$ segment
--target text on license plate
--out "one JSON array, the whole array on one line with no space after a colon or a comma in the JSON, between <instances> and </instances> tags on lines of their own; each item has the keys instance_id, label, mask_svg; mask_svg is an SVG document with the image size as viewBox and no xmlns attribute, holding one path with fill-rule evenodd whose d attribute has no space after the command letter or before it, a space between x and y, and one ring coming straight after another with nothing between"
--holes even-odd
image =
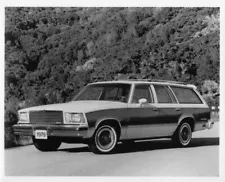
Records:
<instances>
[{"instance_id":1,"label":"text on license plate","mask_svg":"<svg viewBox=\"0 0 225 182\"><path fill-rule=\"evenodd\" d=\"M35 138L38 139L47 139L47 131L45 130L35 130Z\"/></svg>"}]
</instances>

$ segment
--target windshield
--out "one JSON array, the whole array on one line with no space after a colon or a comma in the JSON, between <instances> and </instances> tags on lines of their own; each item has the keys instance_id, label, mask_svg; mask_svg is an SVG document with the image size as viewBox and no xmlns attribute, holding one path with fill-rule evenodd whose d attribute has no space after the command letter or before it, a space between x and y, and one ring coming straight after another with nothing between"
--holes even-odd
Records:
<instances>
[{"instance_id":1,"label":"windshield","mask_svg":"<svg viewBox=\"0 0 225 182\"><path fill-rule=\"evenodd\" d=\"M130 84L114 83L109 83L111 84L94 84L86 86L82 91L77 94L73 100L75 101L82 100L96 100L113 101L128 102L129 95L131 86Z\"/></svg>"}]
</instances>

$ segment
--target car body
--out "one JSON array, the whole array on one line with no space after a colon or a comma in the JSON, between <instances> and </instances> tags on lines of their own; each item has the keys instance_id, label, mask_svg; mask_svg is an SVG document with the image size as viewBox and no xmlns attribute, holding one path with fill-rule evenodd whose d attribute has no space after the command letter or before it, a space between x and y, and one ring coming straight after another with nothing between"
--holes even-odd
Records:
<instances>
[{"instance_id":1,"label":"car body","mask_svg":"<svg viewBox=\"0 0 225 182\"><path fill-rule=\"evenodd\" d=\"M14 133L20 135L28 135L33 136L33 141L36 148L42 151L56 150L60 146L61 142L72 143L87 143L90 149L95 153L108 153L114 151L117 142L121 141L124 143L131 141L143 139L168 138L172 138L173 141L181 146L188 146L191 140L192 133L200 130L209 129L214 125L210 121L210 109L207 104L198 92L195 86L173 81L129 80L112 81L98 82L89 84L80 91L71 102L66 103L46 105L22 109L18 111L19 115L19 120L17 124L13 126Z\"/></svg>"}]
</instances>

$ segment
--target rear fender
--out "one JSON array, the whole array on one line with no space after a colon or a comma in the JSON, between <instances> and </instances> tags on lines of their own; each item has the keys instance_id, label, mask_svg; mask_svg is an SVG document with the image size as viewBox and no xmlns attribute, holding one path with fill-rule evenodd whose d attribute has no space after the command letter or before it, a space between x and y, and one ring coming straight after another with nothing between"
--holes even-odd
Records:
<instances>
[{"instance_id":1,"label":"rear fender","mask_svg":"<svg viewBox=\"0 0 225 182\"><path fill-rule=\"evenodd\" d=\"M178 127L184 119L189 119L193 120L194 124L193 131L194 131L196 121L193 115L191 114L189 114L185 113L187 114L182 114L178 120L178 121L177 125L176 130ZM174 133L176 131L175 129Z\"/></svg>"}]
</instances>

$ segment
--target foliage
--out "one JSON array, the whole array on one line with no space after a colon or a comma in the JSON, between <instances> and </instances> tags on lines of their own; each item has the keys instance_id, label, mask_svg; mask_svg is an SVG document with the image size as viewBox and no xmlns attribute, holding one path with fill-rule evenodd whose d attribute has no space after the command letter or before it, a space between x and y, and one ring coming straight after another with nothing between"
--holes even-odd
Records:
<instances>
[{"instance_id":1,"label":"foliage","mask_svg":"<svg viewBox=\"0 0 225 182\"><path fill-rule=\"evenodd\" d=\"M93 8L41 7L6 7L5 12L5 102L6 107L5 114L5 122L15 123L17 110L23 107L68 101L86 84L93 81L110 80L117 78L119 74L123 74L127 77L166 79L183 81L197 85L200 90L205 80L210 80L219 84L220 37L219 33L219 8L138 8L131 7L127 8Z\"/></svg>"},{"instance_id":2,"label":"foliage","mask_svg":"<svg viewBox=\"0 0 225 182\"><path fill-rule=\"evenodd\" d=\"M219 104L219 98L216 96L219 92L219 84L214 81L210 80L205 80L201 88L201 91L204 98L210 106L217 106L218 108Z\"/></svg>"}]
</instances>

